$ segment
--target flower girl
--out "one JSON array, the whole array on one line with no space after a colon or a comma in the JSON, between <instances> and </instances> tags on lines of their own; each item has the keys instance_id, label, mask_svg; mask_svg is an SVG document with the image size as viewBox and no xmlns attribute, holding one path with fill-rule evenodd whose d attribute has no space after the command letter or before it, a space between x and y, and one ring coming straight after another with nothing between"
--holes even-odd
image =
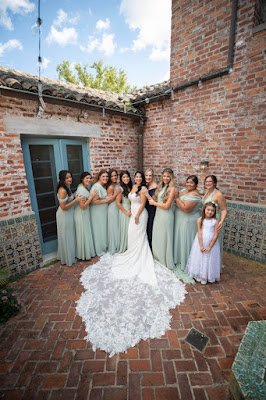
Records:
<instances>
[{"instance_id":1,"label":"flower girl","mask_svg":"<svg viewBox=\"0 0 266 400\"><path fill-rule=\"evenodd\" d=\"M217 241L218 235L218 224L219 222L216 218L216 204L209 202L204 205L202 212L202 216L197 220L197 226L198 232L194 240L193 244L186 267L186 270L192 279L193 278L203 284L210 282L212 283L220 280L220 270L221 266L220 257L220 248L219 241Z\"/></svg>"}]
</instances>

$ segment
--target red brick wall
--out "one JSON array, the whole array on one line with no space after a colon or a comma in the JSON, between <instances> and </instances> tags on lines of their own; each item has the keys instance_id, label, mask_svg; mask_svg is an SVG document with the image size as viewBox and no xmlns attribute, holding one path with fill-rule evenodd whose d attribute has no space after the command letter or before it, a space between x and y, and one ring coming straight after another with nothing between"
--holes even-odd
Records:
<instances>
[{"instance_id":1,"label":"red brick wall","mask_svg":"<svg viewBox=\"0 0 266 400\"><path fill-rule=\"evenodd\" d=\"M19 98L19 95L12 96L1 94L0 101L0 161L1 165L0 176L0 217L12 216L31 211L31 206L21 146L20 135L6 132L3 120L3 115L12 115L36 118L37 100ZM95 174L101 169L117 168L119 171L123 169L129 169L131 173L136 170L138 159L138 122L134 122L129 118L123 116L106 114L104 119L101 112L87 110L87 119L81 118L81 123L100 125L102 136L95 138L88 138L89 142L91 170L92 174ZM46 101L47 107L42 117L43 119L54 118L59 118L77 121L77 115L80 114L80 108L51 104Z\"/></svg>"},{"instance_id":2,"label":"red brick wall","mask_svg":"<svg viewBox=\"0 0 266 400\"><path fill-rule=\"evenodd\" d=\"M202 88L193 86L174 93L174 100L149 104L146 108L148 118L145 126L144 143L144 167L154 166L157 174L166 166L173 167L178 185L182 185L187 175L198 172L199 162L207 159L210 163L209 173L217 174L219 186L229 200L266 204L265 181L266 176L265 169L265 47L266 30L253 35L255 1L240 0L238 7L234 66L232 74L203 83ZM203 1L192 0L188 1L172 0L172 43L171 66L171 87L193 80L226 67L230 22L231 0Z\"/></svg>"}]
</instances>

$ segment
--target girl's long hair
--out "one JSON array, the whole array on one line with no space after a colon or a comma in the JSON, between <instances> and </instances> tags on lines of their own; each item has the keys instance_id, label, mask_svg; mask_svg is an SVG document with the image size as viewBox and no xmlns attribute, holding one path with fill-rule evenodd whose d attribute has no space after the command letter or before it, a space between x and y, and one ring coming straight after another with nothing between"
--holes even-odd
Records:
<instances>
[{"instance_id":1,"label":"girl's long hair","mask_svg":"<svg viewBox=\"0 0 266 400\"><path fill-rule=\"evenodd\" d=\"M57 187L57 194L59 189L61 187L63 187L66 191L68 196L71 196L72 194L71 190L69 188L65 183L66 175L69 173L71 176L72 178L72 173L70 171L66 170L61 170L59 173L59 181Z\"/></svg>"},{"instance_id":2,"label":"girl's long hair","mask_svg":"<svg viewBox=\"0 0 266 400\"><path fill-rule=\"evenodd\" d=\"M130 192L132 188L132 179L131 181L130 172L129 174L128 170L123 170L122 172L121 170L120 177L120 186L122 187L123 191L123 195L124 197L128 197L128 195ZM127 175L130 179L128 185L128 186L123 183L122 180L123 175ZM128 189L129 187L129 191Z\"/></svg>"},{"instance_id":3,"label":"girl's long hair","mask_svg":"<svg viewBox=\"0 0 266 400\"><path fill-rule=\"evenodd\" d=\"M108 181L106 187L107 190L108 188L112 183L111 178L112 173L115 172L116 172L116 173L118 177L118 173L117 170L113 169L111 169L108 173Z\"/></svg>"},{"instance_id":4,"label":"girl's long hair","mask_svg":"<svg viewBox=\"0 0 266 400\"><path fill-rule=\"evenodd\" d=\"M105 170L100 170L98 174L96 176L92 184L93 185L99 181L99 179L101 176L102 175L105 173L107 174L109 173Z\"/></svg>"},{"instance_id":5,"label":"girl's long hair","mask_svg":"<svg viewBox=\"0 0 266 400\"><path fill-rule=\"evenodd\" d=\"M162 199L163 203L166 203L168 199L170 192L171 189L174 185L173 181L174 175L172 169L168 168L165 168L162 173L159 184L157 188L153 197L157 202L159 193L165 185L163 181L163 174L165 173L169 174L171 178L170 182L166 185L166 188L162 196Z\"/></svg>"},{"instance_id":6,"label":"girl's long hair","mask_svg":"<svg viewBox=\"0 0 266 400\"><path fill-rule=\"evenodd\" d=\"M207 207L208 206L212 206L214 208L215 212L213 216L213 218L216 218L216 205L212 202L209 202L205 203L203 208L202 211L200 225L202 229L204 218L205 220L205 210Z\"/></svg>"},{"instance_id":7,"label":"girl's long hair","mask_svg":"<svg viewBox=\"0 0 266 400\"><path fill-rule=\"evenodd\" d=\"M134 175L134 178L138 173L141 174L142 180L141 184L139 185L137 190L136 192L136 196L138 196L138 193L142 190L140 189L144 186L146 187L145 177L143 171L136 171Z\"/></svg>"}]
</instances>

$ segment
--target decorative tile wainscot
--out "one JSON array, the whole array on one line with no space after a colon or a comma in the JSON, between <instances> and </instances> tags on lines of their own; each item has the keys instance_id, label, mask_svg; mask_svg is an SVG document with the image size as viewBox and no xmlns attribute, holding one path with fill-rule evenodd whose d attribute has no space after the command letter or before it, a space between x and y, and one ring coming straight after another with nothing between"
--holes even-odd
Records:
<instances>
[{"instance_id":1,"label":"decorative tile wainscot","mask_svg":"<svg viewBox=\"0 0 266 400\"><path fill-rule=\"evenodd\" d=\"M2 218L0 221L0 265L7 266L9 276L27 272L39 268L42 260L42 255L39 237L38 235L37 226L34 213L28 213L28 214L10 218Z\"/></svg>"},{"instance_id":2,"label":"decorative tile wainscot","mask_svg":"<svg viewBox=\"0 0 266 400\"><path fill-rule=\"evenodd\" d=\"M266 262L266 245L265 241L266 237L266 205L258 205L250 203L245 203L228 201L227 204L228 210L228 214L225 221L223 246L224 250L238 254L242 256L257 260L258 261Z\"/></svg>"}]
</instances>

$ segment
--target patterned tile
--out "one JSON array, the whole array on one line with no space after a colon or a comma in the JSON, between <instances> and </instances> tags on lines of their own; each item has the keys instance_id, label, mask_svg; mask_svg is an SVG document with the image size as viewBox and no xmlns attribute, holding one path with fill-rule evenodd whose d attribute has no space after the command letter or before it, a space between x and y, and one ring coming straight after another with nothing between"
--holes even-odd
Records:
<instances>
[{"instance_id":1,"label":"patterned tile","mask_svg":"<svg viewBox=\"0 0 266 400\"><path fill-rule=\"evenodd\" d=\"M231 251L261 261L266 261L264 249L265 247L266 223L266 207L264 206L228 201L228 215L225 222L224 233L224 250Z\"/></svg>"}]
</instances>

